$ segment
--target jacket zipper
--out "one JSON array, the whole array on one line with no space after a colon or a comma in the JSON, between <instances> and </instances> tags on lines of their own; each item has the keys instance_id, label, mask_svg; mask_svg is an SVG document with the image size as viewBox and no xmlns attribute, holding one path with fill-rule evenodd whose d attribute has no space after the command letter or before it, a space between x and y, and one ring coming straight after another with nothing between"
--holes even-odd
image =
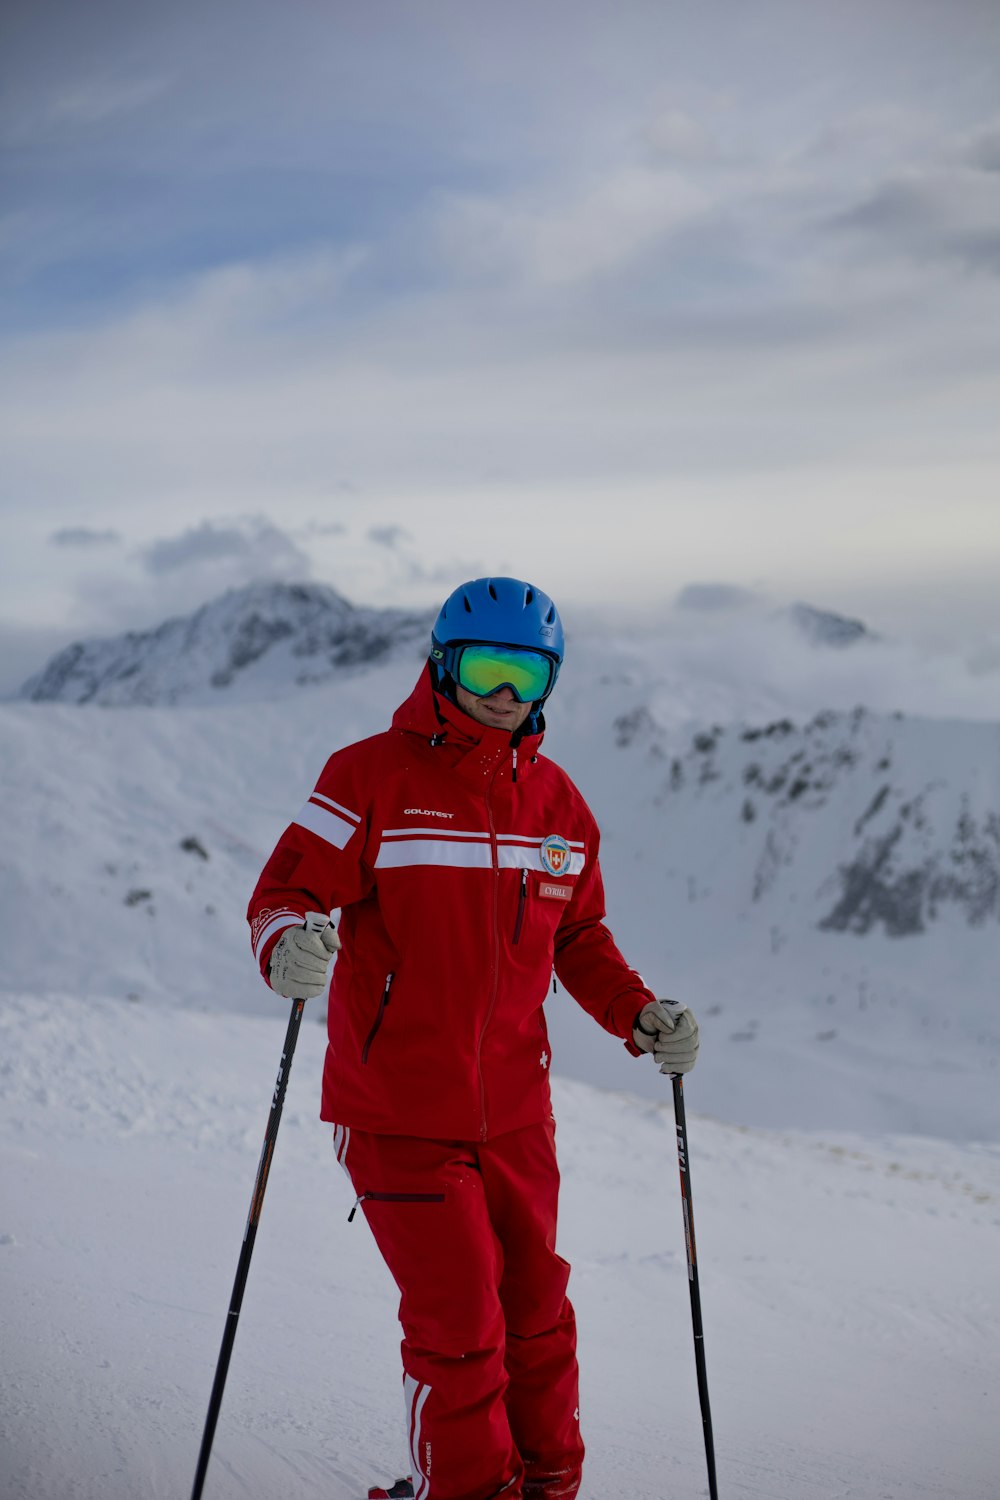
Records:
<instances>
[{"instance_id":1,"label":"jacket zipper","mask_svg":"<svg viewBox=\"0 0 1000 1500\"><path fill-rule=\"evenodd\" d=\"M479 1075L481 1110L481 1139L485 1141L488 1137L486 1111L485 1085L482 1072L482 1049L483 1039L494 1009L498 992L500 955L499 900L499 878L500 874L497 838L490 795L499 769L499 764L495 769L485 795L489 826L493 875L493 960L491 996L477 1044L477 1070Z\"/></svg>"},{"instance_id":2,"label":"jacket zipper","mask_svg":"<svg viewBox=\"0 0 1000 1500\"><path fill-rule=\"evenodd\" d=\"M528 872L525 867L521 872L520 889L516 918L513 935L513 943L518 944L523 923L527 894Z\"/></svg>"},{"instance_id":3,"label":"jacket zipper","mask_svg":"<svg viewBox=\"0 0 1000 1500\"><path fill-rule=\"evenodd\" d=\"M402 1193L364 1192L357 1197L348 1217L348 1223L353 1222L358 1206L365 1201L413 1203L426 1202L443 1202L445 1198L445 1193Z\"/></svg>"},{"instance_id":4,"label":"jacket zipper","mask_svg":"<svg viewBox=\"0 0 1000 1500\"><path fill-rule=\"evenodd\" d=\"M390 972L386 977L383 991L378 1010L373 1024L363 1046L361 1057L362 1064L366 1064L371 1046L384 1018L385 1011L389 1002L391 985L394 979L394 973Z\"/></svg>"}]
</instances>

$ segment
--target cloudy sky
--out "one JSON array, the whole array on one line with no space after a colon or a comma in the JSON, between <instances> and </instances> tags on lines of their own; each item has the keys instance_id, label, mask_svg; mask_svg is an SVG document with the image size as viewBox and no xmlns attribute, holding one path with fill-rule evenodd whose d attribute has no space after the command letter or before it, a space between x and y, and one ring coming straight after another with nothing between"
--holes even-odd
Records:
<instances>
[{"instance_id":1,"label":"cloudy sky","mask_svg":"<svg viewBox=\"0 0 1000 1500\"><path fill-rule=\"evenodd\" d=\"M0 24L0 324L1 690L71 637L142 627L255 577L316 578L364 602L434 603L460 577L488 570L524 573L573 606L663 617L688 585L812 602L862 616L877 630L1000 652L1000 6L993 0L757 0L504 0L217 0L137 7L132 0L6 0Z\"/></svg>"}]
</instances>

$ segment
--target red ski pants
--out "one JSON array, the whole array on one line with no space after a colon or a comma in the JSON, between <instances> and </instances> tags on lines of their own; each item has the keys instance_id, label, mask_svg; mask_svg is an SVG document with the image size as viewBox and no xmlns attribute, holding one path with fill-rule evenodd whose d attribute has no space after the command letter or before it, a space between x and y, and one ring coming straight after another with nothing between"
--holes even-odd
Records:
<instances>
[{"instance_id":1,"label":"red ski pants","mask_svg":"<svg viewBox=\"0 0 1000 1500\"><path fill-rule=\"evenodd\" d=\"M416 1500L519 1500L572 1500L579 1488L584 1450L579 1431L575 1317L566 1293L570 1265L555 1253L558 1185L553 1123L542 1122L480 1144L369 1134L338 1126L333 1133L339 1161L347 1168L376 1241L401 1294L402 1357L409 1444Z\"/></svg>"}]
</instances>

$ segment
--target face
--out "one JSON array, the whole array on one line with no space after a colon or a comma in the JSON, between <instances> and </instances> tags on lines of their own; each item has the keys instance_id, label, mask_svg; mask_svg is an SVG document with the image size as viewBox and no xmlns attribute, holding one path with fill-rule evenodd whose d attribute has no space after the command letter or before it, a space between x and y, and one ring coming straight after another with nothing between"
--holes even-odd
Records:
<instances>
[{"instance_id":1,"label":"face","mask_svg":"<svg viewBox=\"0 0 1000 1500\"><path fill-rule=\"evenodd\" d=\"M459 707L479 724L513 733L525 722L531 711L531 702L520 703L509 687L502 687L487 697L479 697L457 684L456 696Z\"/></svg>"}]
</instances>

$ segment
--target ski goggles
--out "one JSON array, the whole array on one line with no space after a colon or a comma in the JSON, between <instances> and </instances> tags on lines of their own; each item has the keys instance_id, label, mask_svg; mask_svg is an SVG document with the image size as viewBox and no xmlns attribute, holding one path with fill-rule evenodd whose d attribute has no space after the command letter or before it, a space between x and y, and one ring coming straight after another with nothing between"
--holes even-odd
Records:
<instances>
[{"instance_id":1,"label":"ski goggles","mask_svg":"<svg viewBox=\"0 0 1000 1500\"><path fill-rule=\"evenodd\" d=\"M439 648L441 663L462 687L477 697L487 697L505 686L510 688L516 698L523 703L543 700L553 686L558 664L547 654L529 649L482 643L470 643Z\"/></svg>"}]
</instances>

